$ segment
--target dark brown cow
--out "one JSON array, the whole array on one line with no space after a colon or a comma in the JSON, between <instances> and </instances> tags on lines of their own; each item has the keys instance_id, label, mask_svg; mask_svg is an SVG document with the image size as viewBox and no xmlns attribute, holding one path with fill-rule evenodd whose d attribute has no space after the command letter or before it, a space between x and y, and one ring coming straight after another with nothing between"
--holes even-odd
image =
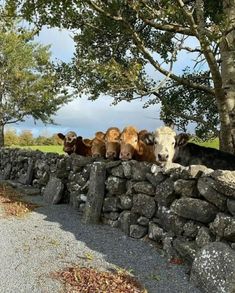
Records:
<instances>
[{"instance_id":1,"label":"dark brown cow","mask_svg":"<svg viewBox=\"0 0 235 293\"><path fill-rule=\"evenodd\" d=\"M120 145L119 138L121 133L119 129L116 127L110 127L106 132L104 139L105 139L106 153L106 155L105 155L107 159L117 159L119 155L120 149Z\"/></svg>"},{"instance_id":2,"label":"dark brown cow","mask_svg":"<svg viewBox=\"0 0 235 293\"><path fill-rule=\"evenodd\" d=\"M153 162L155 161L153 146L149 145L148 145L143 141L142 140L147 132L146 130L143 130L139 132L136 128L132 126L127 126L129 127L124 128L120 136L120 154L119 156L121 160L127 160L136 159L134 160Z\"/></svg>"},{"instance_id":3,"label":"dark brown cow","mask_svg":"<svg viewBox=\"0 0 235 293\"><path fill-rule=\"evenodd\" d=\"M70 131L65 135L61 133L59 133L57 134L60 139L64 141L63 151L70 155L73 153L84 156L90 156L91 154L91 147L87 146L83 141L83 138L80 136L77 137L76 133L72 131Z\"/></svg>"}]
</instances>

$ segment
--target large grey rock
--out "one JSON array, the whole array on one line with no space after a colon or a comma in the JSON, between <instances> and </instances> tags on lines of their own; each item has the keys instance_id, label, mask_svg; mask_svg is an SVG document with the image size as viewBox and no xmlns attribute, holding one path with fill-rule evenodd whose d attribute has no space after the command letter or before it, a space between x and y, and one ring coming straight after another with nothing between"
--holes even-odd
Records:
<instances>
[{"instance_id":1,"label":"large grey rock","mask_svg":"<svg viewBox=\"0 0 235 293\"><path fill-rule=\"evenodd\" d=\"M118 220L119 226L122 231L127 235L129 235L130 231L130 226L136 224L137 224L138 215L135 214L130 212L131 211L124 211L122 212L121 212Z\"/></svg>"},{"instance_id":2,"label":"large grey rock","mask_svg":"<svg viewBox=\"0 0 235 293\"><path fill-rule=\"evenodd\" d=\"M196 285L204 292L209 293L215 292L216 293L235 293L235 251L231 249L228 245L220 242L213 242L202 248L197 254L192 265L190 280Z\"/></svg>"},{"instance_id":3,"label":"large grey rock","mask_svg":"<svg viewBox=\"0 0 235 293\"><path fill-rule=\"evenodd\" d=\"M103 214L105 218L113 221L117 220L119 217L120 213L116 212L111 212L109 213L105 213Z\"/></svg>"},{"instance_id":4,"label":"large grey rock","mask_svg":"<svg viewBox=\"0 0 235 293\"><path fill-rule=\"evenodd\" d=\"M227 199L224 195L218 192L215 188L215 180L209 177L202 177L200 178L199 178L197 186L198 189L200 194L208 201L216 206L221 210L219 211L225 211L227 207L226 208L226 203Z\"/></svg>"},{"instance_id":5,"label":"large grey rock","mask_svg":"<svg viewBox=\"0 0 235 293\"><path fill-rule=\"evenodd\" d=\"M132 179L136 180L137 181L144 181L146 178L146 174L149 173L150 173L151 166L152 165L146 162L135 162L132 166L131 173L132 171L131 175Z\"/></svg>"},{"instance_id":6,"label":"large grey rock","mask_svg":"<svg viewBox=\"0 0 235 293\"><path fill-rule=\"evenodd\" d=\"M133 205L133 201L132 196L124 194L122 195L120 195L119 198L119 203L118 201L119 206L117 206L121 209L126 210L131 209Z\"/></svg>"},{"instance_id":7,"label":"large grey rock","mask_svg":"<svg viewBox=\"0 0 235 293\"><path fill-rule=\"evenodd\" d=\"M100 220L101 212L104 198L105 190L105 183L106 171L105 164L101 162L95 162L92 167L91 170L89 182L90 182L89 189L87 196L87 200L83 216L83 221L86 223L98 223Z\"/></svg>"},{"instance_id":8,"label":"large grey rock","mask_svg":"<svg viewBox=\"0 0 235 293\"><path fill-rule=\"evenodd\" d=\"M127 161L125 162L126 161L122 162L123 171L125 178L126 178L130 179L132 175L132 167L134 163L135 165L135 161Z\"/></svg>"},{"instance_id":9,"label":"large grey rock","mask_svg":"<svg viewBox=\"0 0 235 293\"><path fill-rule=\"evenodd\" d=\"M202 224L199 223L191 220L190 220L188 221L187 221L183 227L183 235L190 238L195 238L199 230L202 225Z\"/></svg>"},{"instance_id":10,"label":"large grey rock","mask_svg":"<svg viewBox=\"0 0 235 293\"><path fill-rule=\"evenodd\" d=\"M173 242L173 246L182 258L186 260L191 264L193 261L196 255L198 248L195 242L196 241L187 241L183 238L176 238Z\"/></svg>"},{"instance_id":11,"label":"large grey rock","mask_svg":"<svg viewBox=\"0 0 235 293\"><path fill-rule=\"evenodd\" d=\"M115 212L119 210L119 203L120 199L117 197L113 197L114 196L110 197L106 197L104 200L103 205L103 211L106 212Z\"/></svg>"},{"instance_id":12,"label":"large grey rock","mask_svg":"<svg viewBox=\"0 0 235 293\"><path fill-rule=\"evenodd\" d=\"M208 228L203 226L203 227L200 228L196 237L196 242L197 246L201 248L208 244L214 240L214 238L212 234Z\"/></svg>"},{"instance_id":13,"label":"large grey rock","mask_svg":"<svg viewBox=\"0 0 235 293\"><path fill-rule=\"evenodd\" d=\"M28 162L28 165L26 173L20 176L21 177L17 180L21 183L25 185L31 185L32 183L34 171L34 162L31 158Z\"/></svg>"},{"instance_id":14,"label":"large grey rock","mask_svg":"<svg viewBox=\"0 0 235 293\"><path fill-rule=\"evenodd\" d=\"M120 195L126 192L126 180L118 177L111 176L105 181L106 188L109 192L111 194L116 195Z\"/></svg>"},{"instance_id":15,"label":"large grey rock","mask_svg":"<svg viewBox=\"0 0 235 293\"><path fill-rule=\"evenodd\" d=\"M186 224L186 219L180 217L171 211L171 210L164 206L160 206L158 207L157 216L160 221L159 221L162 227L167 231L171 231L175 234L177 235L181 235L183 233L183 229L185 222Z\"/></svg>"},{"instance_id":16,"label":"large grey rock","mask_svg":"<svg viewBox=\"0 0 235 293\"><path fill-rule=\"evenodd\" d=\"M218 211L216 207L213 205L205 201L199 199L193 198L181 198L179 199L174 201L172 205L171 206L171 210L177 214L178 215L184 218L190 219L204 223L208 223L214 220Z\"/></svg>"},{"instance_id":17,"label":"large grey rock","mask_svg":"<svg viewBox=\"0 0 235 293\"><path fill-rule=\"evenodd\" d=\"M156 175L150 174L152 173L147 173L146 175L146 179L155 187L157 186L166 179L166 174L165 176L162 172L158 172Z\"/></svg>"},{"instance_id":18,"label":"large grey rock","mask_svg":"<svg viewBox=\"0 0 235 293\"><path fill-rule=\"evenodd\" d=\"M71 161L71 170L76 173L76 172L80 172L81 171L83 167L87 166L89 164L93 163L94 159L95 158L90 157L86 157L78 155L74 153L73 155L72 153L70 157Z\"/></svg>"},{"instance_id":19,"label":"large grey rock","mask_svg":"<svg viewBox=\"0 0 235 293\"><path fill-rule=\"evenodd\" d=\"M143 216L140 216L137 221L138 224L142 226L148 226L149 224L150 219L149 221L149 219Z\"/></svg>"},{"instance_id":20,"label":"large grey rock","mask_svg":"<svg viewBox=\"0 0 235 293\"><path fill-rule=\"evenodd\" d=\"M124 174L123 166L121 164L119 165L118 166L111 169L110 172L112 176L123 178L125 177Z\"/></svg>"},{"instance_id":21,"label":"large grey rock","mask_svg":"<svg viewBox=\"0 0 235 293\"><path fill-rule=\"evenodd\" d=\"M218 240L222 239L226 239L231 241L235 241L235 218L223 213L218 213L214 221L210 224L210 228L212 232L216 235L217 239Z\"/></svg>"},{"instance_id":22,"label":"large grey rock","mask_svg":"<svg viewBox=\"0 0 235 293\"><path fill-rule=\"evenodd\" d=\"M227 207L230 213L234 216L235 216L235 199L228 199L227 202Z\"/></svg>"},{"instance_id":23,"label":"large grey rock","mask_svg":"<svg viewBox=\"0 0 235 293\"><path fill-rule=\"evenodd\" d=\"M52 177L47 184L43 193L44 200L49 203L54 204L58 204L62 199L64 189L64 185L61 180L61 179L54 177Z\"/></svg>"},{"instance_id":24,"label":"large grey rock","mask_svg":"<svg viewBox=\"0 0 235 293\"><path fill-rule=\"evenodd\" d=\"M157 186L156 189L156 193L155 200L161 205L167 206L168 207L176 198L177 197L174 191L174 181L170 178L168 178Z\"/></svg>"},{"instance_id":25,"label":"large grey rock","mask_svg":"<svg viewBox=\"0 0 235 293\"><path fill-rule=\"evenodd\" d=\"M194 180L190 180L178 179L178 180L174 182L174 189L176 193L182 195L180 196L191 197L197 197L196 190L195 191L196 185L196 181Z\"/></svg>"},{"instance_id":26,"label":"large grey rock","mask_svg":"<svg viewBox=\"0 0 235 293\"><path fill-rule=\"evenodd\" d=\"M7 163L5 167L1 173L1 177L0 175L1 180L8 180L10 179L10 175L11 173L12 167L11 163Z\"/></svg>"},{"instance_id":27,"label":"large grey rock","mask_svg":"<svg viewBox=\"0 0 235 293\"><path fill-rule=\"evenodd\" d=\"M163 230L164 229L160 227L156 224L152 222L150 222L149 225L148 237L153 240L158 242L162 242L163 239L166 234L167 233Z\"/></svg>"},{"instance_id":28,"label":"large grey rock","mask_svg":"<svg viewBox=\"0 0 235 293\"><path fill-rule=\"evenodd\" d=\"M149 183L145 181L140 181L142 182L138 182L133 185L133 188L136 193L143 193L145 194L154 196L155 194L155 189L152 184Z\"/></svg>"},{"instance_id":29,"label":"large grey rock","mask_svg":"<svg viewBox=\"0 0 235 293\"><path fill-rule=\"evenodd\" d=\"M133 203L132 212L146 217L150 219L151 218L152 218L155 213L156 209L156 204L153 197L143 194L138 194L133 196Z\"/></svg>"},{"instance_id":30,"label":"large grey rock","mask_svg":"<svg viewBox=\"0 0 235 293\"><path fill-rule=\"evenodd\" d=\"M133 238L139 239L145 236L146 235L148 230L147 227L142 226L138 225L130 225L130 236Z\"/></svg>"},{"instance_id":31,"label":"large grey rock","mask_svg":"<svg viewBox=\"0 0 235 293\"><path fill-rule=\"evenodd\" d=\"M215 181L215 187L217 191L227 196L227 197L235 199L235 171L234 171L217 170L210 174L210 175Z\"/></svg>"},{"instance_id":32,"label":"large grey rock","mask_svg":"<svg viewBox=\"0 0 235 293\"><path fill-rule=\"evenodd\" d=\"M208 175L214 171L213 169L210 169L203 165L190 165L188 169L188 173L190 178L198 178L203 175Z\"/></svg>"}]
</instances>

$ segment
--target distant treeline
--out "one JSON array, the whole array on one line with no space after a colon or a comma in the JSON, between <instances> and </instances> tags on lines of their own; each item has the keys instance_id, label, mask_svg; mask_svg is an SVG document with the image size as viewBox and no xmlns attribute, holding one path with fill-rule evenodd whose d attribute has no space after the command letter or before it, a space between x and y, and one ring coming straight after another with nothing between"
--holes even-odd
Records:
<instances>
[{"instance_id":1,"label":"distant treeline","mask_svg":"<svg viewBox=\"0 0 235 293\"><path fill-rule=\"evenodd\" d=\"M38 137L34 137L31 130L24 130L19 134L17 134L16 130L12 129L8 129L7 131L6 129L4 136L5 142L5 146L18 146L16 145L23 146L42 145L61 145L63 142L58 138L57 134L53 134L52 136L44 135L39 135Z\"/></svg>"}]
</instances>

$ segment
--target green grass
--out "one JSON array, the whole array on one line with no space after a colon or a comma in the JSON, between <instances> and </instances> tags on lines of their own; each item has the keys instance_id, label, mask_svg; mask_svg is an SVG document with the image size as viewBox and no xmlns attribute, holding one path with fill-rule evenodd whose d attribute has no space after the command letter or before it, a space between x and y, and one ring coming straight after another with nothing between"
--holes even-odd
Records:
<instances>
[{"instance_id":1,"label":"green grass","mask_svg":"<svg viewBox=\"0 0 235 293\"><path fill-rule=\"evenodd\" d=\"M50 152L54 153L65 154L62 149L63 149L63 146L57 145L49 145L47 146L44 145L40 146L13 146L16 147L25 149L38 150L39 150L43 152Z\"/></svg>"},{"instance_id":2,"label":"green grass","mask_svg":"<svg viewBox=\"0 0 235 293\"><path fill-rule=\"evenodd\" d=\"M43 145L41 146L24 146L26 147L20 146L13 146L11 147L16 147L26 149L39 150L43 152L51 152L61 154L65 154L62 149L63 147L64 146L56 145L51 145L47 146ZM196 144L208 147L219 149L219 141L217 137L216 139L205 141L196 140L192 140L192 142L196 143Z\"/></svg>"},{"instance_id":3,"label":"green grass","mask_svg":"<svg viewBox=\"0 0 235 293\"><path fill-rule=\"evenodd\" d=\"M193 143L194 141L194 143L202 146L209 147L217 149L219 149L219 139L217 138L214 139L206 141L192 140Z\"/></svg>"}]
</instances>

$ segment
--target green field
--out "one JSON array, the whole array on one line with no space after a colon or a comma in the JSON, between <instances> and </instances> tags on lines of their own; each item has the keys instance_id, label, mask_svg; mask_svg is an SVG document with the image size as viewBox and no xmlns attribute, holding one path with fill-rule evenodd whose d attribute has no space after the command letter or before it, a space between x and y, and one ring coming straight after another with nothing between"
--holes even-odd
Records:
<instances>
[{"instance_id":1,"label":"green field","mask_svg":"<svg viewBox=\"0 0 235 293\"><path fill-rule=\"evenodd\" d=\"M55 153L64 154L63 150L63 146L57 145L53 145L47 146L44 145L40 146L24 146L26 147L18 146L13 146L16 147L22 148L26 149L39 150L43 152L51 152ZM203 142L205 141L192 140L192 142L193 142L200 145L204 146L218 149L219 147L219 142L218 138L216 139L210 140Z\"/></svg>"},{"instance_id":2,"label":"green field","mask_svg":"<svg viewBox=\"0 0 235 293\"><path fill-rule=\"evenodd\" d=\"M43 152L50 152L55 153L64 154L63 150L63 146L59 145L51 145L47 146L43 145L41 146L13 146L16 147L25 149L38 150L39 150Z\"/></svg>"},{"instance_id":3,"label":"green field","mask_svg":"<svg viewBox=\"0 0 235 293\"><path fill-rule=\"evenodd\" d=\"M219 139L217 138L215 139L214 139L206 141L193 140L191 141L202 146L209 147L217 149L219 149Z\"/></svg>"}]
</instances>

